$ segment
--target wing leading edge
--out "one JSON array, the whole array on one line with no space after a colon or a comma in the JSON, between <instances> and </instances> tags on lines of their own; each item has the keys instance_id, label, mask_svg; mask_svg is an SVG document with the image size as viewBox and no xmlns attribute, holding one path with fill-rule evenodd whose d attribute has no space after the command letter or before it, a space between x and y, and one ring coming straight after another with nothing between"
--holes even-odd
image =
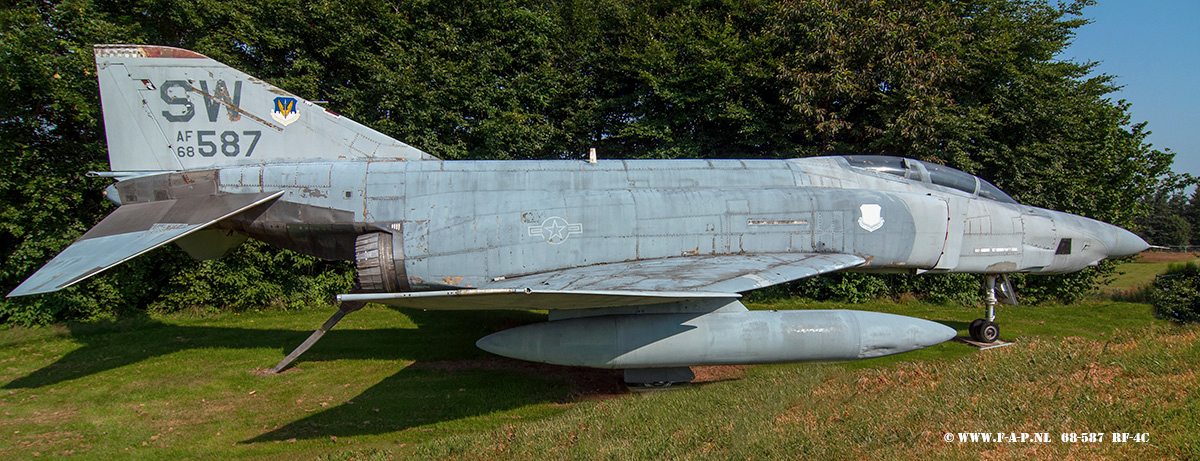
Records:
<instances>
[{"instance_id":1,"label":"wing leading edge","mask_svg":"<svg viewBox=\"0 0 1200 461\"><path fill-rule=\"evenodd\" d=\"M698 292L603 291L589 290L567 290L500 288L486 288L443 291L387 293L347 294L339 295L338 300L342 302L358 301L373 302L403 307L440 310L543 309L547 310L568 309L588 309L612 307L620 307L715 299L740 298L738 293Z\"/></svg>"},{"instance_id":2,"label":"wing leading edge","mask_svg":"<svg viewBox=\"0 0 1200 461\"><path fill-rule=\"evenodd\" d=\"M771 253L769 254L688 256L593 265L503 279L475 288L445 291L353 294L339 295L339 301L377 302L396 306L440 310L539 309L555 310L568 309L584 309L672 303L718 298L734 299L741 297L739 293L864 264L866 260L856 255L816 253Z\"/></svg>"},{"instance_id":3,"label":"wing leading edge","mask_svg":"<svg viewBox=\"0 0 1200 461\"><path fill-rule=\"evenodd\" d=\"M82 236L7 295L13 297L57 291L153 249L178 239L224 219L279 198L283 191L273 193L217 195L123 205Z\"/></svg>"}]
</instances>

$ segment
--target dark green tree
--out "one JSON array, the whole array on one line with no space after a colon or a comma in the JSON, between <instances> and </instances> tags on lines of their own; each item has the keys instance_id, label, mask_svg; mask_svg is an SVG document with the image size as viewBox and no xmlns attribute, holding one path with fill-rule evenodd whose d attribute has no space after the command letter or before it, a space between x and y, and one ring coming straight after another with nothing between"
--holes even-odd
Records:
<instances>
[{"instance_id":1,"label":"dark green tree","mask_svg":"<svg viewBox=\"0 0 1200 461\"><path fill-rule=\"evenodd\" d=\"M1161 191L1148 200L1151 212L1141 217L1137 222L1142 237L1150 244L1173 247L1179 247L1188 245L1193 231L1192 227L1186 218L1188 209L1187 197L1182 194L1173 194Z\"/></svg>"},{"instance_id":2,"label":"dark green tree","mask_svg":"<svg viewBox=\"0 0 1200 461\"><path fill-rule=\"evenodd\" d=\"M1186 222L1191 226L1192 233L1189 237L1189 245L1200 245L1200 188L1196 188L1183 208L1182 212L1182 216Z\"/></svg>"}]
</instances>

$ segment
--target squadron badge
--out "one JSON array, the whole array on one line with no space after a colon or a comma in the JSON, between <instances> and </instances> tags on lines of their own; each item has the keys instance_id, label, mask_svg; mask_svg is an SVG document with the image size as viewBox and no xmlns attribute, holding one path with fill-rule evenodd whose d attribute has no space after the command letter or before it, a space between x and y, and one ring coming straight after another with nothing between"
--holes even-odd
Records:
<instances>
[{"instance_id":1,"label":"squadron badge","mask_svg":"<svg viewBox=\"0 0 1200 461\"><path fill-rule=\"evenodd\" d=\"M869 232L873 232L881 228L884 224L884 220L881 215L881 206L877 204L863 204L860 208L861 217L859 218L858 223L863 229Z\"/></svg>"},{"instance_id":2,"label":"squadron badge","mask_svg":"<svg viewBox=\"0 0 1200 461\"><path fill-rule=\"evenodd\" d=\"M300 115L298 110L296 98L288 97L278 97L274 99L274 105L271 116L274 120L286 126L294 122L299 119Z\"/></svg>"}]
</instances>

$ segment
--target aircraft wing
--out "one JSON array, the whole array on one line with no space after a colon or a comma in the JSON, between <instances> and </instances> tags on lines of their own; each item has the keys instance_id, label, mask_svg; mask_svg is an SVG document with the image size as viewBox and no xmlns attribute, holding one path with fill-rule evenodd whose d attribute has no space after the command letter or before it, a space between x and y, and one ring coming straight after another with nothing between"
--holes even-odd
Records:
<instances>
[{"instance_id":1,"label":"aircraft wing","mask_svg":"<svg viewBox=\"0 0 1200 461\"><path fill-rule=\"evenodd\" d=\"M460 290L390 293L345 294L337 296L340 302L354 301L373 302L404 307L440 310L548 309L581 309L646 305L716 298L740 298L738 293L702 292L601 291L593 290L567 290L504 288L461 289Z\"/></svg>"},{"instance_id":2,"label":"aircraft wing","mask_svg":"<svg viewBox=\"0 0 1200 461\"><path fill-rule=\"evenodd\" d=\"M282 191L274 193L214 195L123 205L82 236L7 295L11 297L44 293L60 290L113 266L201 229L209 225L259 205L273 201L283 195Z\"/></svg>"},{"instance_id":3,"label":"aircraft wing","mask_svg":"<svg viewBox=\"0 0 1200 461\"><path fill-rule=\"evenodd\" d=\"M491 309L579 309L657 304L698 300L708 298L738 298L742 292L865 264L865 259L855 255L818 253L771 253L763 254L685 256L593 265L503 279L474 288L444 291L352 294L340 295L339 301L362 301L425 309L466 310Z\"/></svg>"}]
</instances>

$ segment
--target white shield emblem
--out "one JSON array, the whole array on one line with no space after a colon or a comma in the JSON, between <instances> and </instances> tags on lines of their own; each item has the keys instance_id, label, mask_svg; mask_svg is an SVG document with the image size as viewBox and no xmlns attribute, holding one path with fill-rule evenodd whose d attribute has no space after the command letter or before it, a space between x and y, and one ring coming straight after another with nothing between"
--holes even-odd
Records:
<instances>
[{"instance_id":1,"label":"white shield emblem","mask_svg":"<svg viewBox=\"0 0 1200 461\"><path fill-rule=\"evenodd\" d=\"M884 220L881 215L881 206L877 204L863 204L860 208L861 216L858 221L860 227L869 232L873 232L881 228L884 224Z\"/></svg>"}]
</instances>

